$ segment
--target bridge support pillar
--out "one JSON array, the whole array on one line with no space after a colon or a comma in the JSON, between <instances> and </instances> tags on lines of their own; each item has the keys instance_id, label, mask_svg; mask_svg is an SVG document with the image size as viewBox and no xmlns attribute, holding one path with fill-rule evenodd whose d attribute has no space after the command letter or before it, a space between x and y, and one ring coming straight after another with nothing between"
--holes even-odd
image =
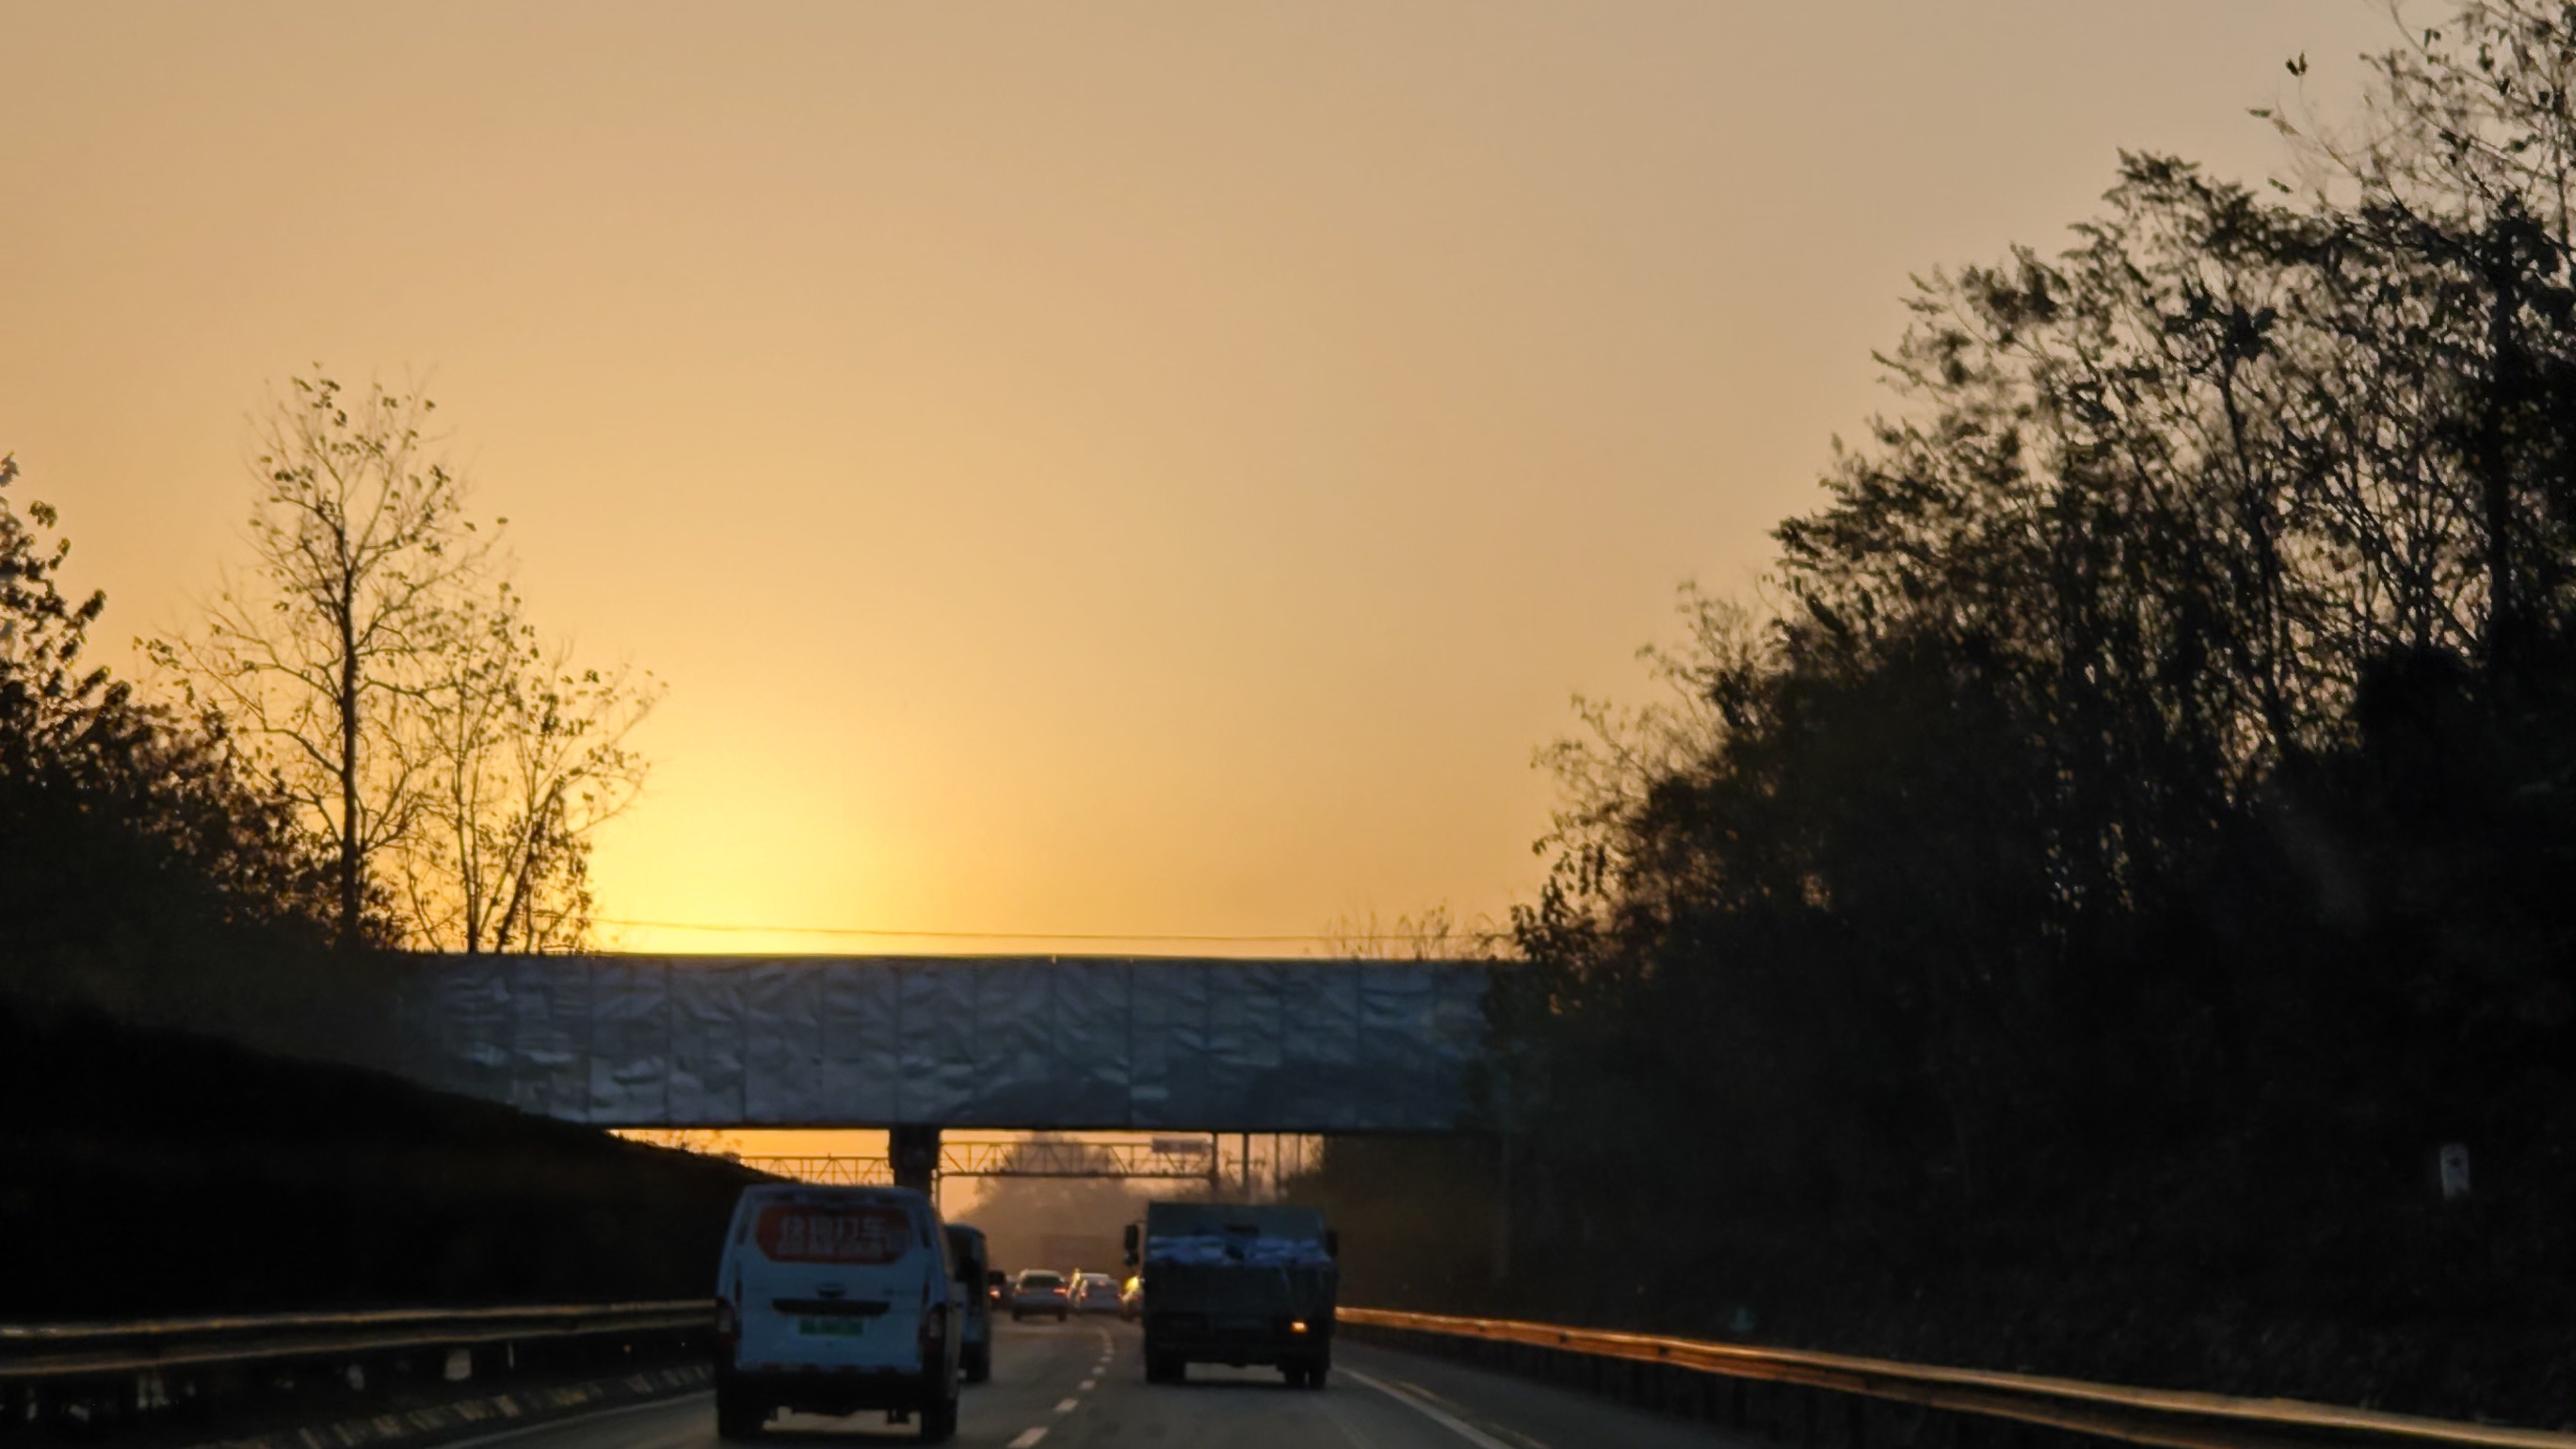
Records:
<instances>
[{"instance_id":1,"label":"bridge support pillar","mask_svg":"<svg viewBox=\"0 0 2576 1449\"><path fill-rule=\"evenodd\" d=\"M927 1194L932 1192L940 1156L941 1129L936 1125L909 1124L893 1126L889 1132L889 1165L896 1186L915 1189Z\"/></svg>"}]
</instances>

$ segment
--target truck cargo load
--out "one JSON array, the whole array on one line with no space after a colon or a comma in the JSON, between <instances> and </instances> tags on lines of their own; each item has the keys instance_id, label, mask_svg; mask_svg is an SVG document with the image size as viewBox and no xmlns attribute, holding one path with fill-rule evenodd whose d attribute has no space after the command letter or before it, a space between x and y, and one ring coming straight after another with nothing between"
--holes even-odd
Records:
<instances>
[{"instance_id":1,"label":"truck cargo load","mask_svg":"<svg viewBox=\"0 0 2576 1449\"><path fill-rule=\"evenodd\" d=\"M1329 1370L1338 1277L1335 1236L1315 1209L1280 1205L1150 1203L1144 1223L1128 1228L1128 1262L1139 1270L1147 1381L1180 1382L1191 1362L1278 1366L1294 1386L1321 1387Z\"/></svg>"}]
</instances>

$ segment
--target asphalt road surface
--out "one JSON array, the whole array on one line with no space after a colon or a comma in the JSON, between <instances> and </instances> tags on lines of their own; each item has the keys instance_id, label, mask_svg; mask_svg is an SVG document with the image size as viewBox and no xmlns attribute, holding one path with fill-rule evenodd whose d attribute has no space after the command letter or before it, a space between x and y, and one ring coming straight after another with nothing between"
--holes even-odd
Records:
<instances>
[{"instance_id":1,"label":"asphalt road surface","mask_svg":"<svg viewBox=\"0 0 2576 1449\"><path fill-rule=\"evenodd\" d=\"M1331 1383L1322 1392L1289 1389L1276 1371L1192 1365L1185 1385L1145 1385L1137 1329L1097 1317L1056 1325L997 1323L993 1378L964 1390L958 1445L984 1449L1110 1449L1129 1445L1221 1449L1663 1449L1752 1449L1756 1441L1661 1417L1577 1393L1456 1364L1348 1342L1337 1343ZM712 1398L704 1393L488 1436L456 1449L711 1449L717 1446ZM873 1413L842 1419L790 1415L773 1421L764 1438L781 1449L846 1449L915 1442L917 1430Z\"/></svg>"}]
</instances>

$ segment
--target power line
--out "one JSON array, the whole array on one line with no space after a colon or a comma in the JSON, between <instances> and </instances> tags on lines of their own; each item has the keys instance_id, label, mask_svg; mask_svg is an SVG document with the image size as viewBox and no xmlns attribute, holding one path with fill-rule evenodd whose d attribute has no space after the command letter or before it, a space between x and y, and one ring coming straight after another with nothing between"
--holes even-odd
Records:
<instances>
[{"instance_id":1,"label":"power line","mask_svg":"<svg viewBox=\"0 0 2576 1449\"><path fill-rule=\"evenodd\" d=\"M912 938L972 940L1289 944L1324 944L1354 941L1430 941L1456 938L1422 933L1375 932L1351 936L1323 934L1205 934L970 931L687 922L600 917L601 925L733 934L771 933L870 938Z\"/></svg>"}]
</instances>

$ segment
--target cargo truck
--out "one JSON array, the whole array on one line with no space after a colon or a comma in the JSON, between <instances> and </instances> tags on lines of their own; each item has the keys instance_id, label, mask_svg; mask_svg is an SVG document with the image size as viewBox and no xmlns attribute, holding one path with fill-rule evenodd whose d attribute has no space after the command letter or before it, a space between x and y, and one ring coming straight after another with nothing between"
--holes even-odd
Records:
<instances>
[{"instance_id":1,"label":"cargo truck","mask_svg":"<svg viewBox=\"0 0 2576 1449\"><path fill-rule=\"evenodd\" d=\"M1292 1386L1322 1388L1330 1368L1337 1276L1337 1237L1314 1208L1157 1201L1148 1205L1145 1220L1126 1229L1127 1263L1139 1273L1146 1379L1153 1384L1181 1382L1191 1362L1278 1366Z\"/></svg>"}]
</instances>

